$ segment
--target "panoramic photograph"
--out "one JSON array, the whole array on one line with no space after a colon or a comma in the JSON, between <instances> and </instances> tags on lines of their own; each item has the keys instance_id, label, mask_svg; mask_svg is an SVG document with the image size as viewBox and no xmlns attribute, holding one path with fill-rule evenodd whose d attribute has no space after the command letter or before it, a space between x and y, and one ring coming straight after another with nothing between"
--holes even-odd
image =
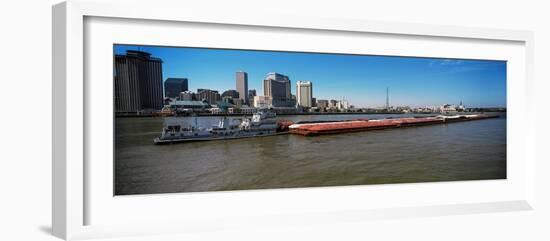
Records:
<instances>
[{"instance_id":1,"label":"panoramic photograph","mask_svg":"<svg viewBox=\"0 0 550 241\"><path fill-rule=\"evenodd\" d=\"M506 71L507 61L347 54L154 46L115 44L113 48L114 128L114 195L123 195L292 188L506 179Z\"/></svg>"}]
</instances>

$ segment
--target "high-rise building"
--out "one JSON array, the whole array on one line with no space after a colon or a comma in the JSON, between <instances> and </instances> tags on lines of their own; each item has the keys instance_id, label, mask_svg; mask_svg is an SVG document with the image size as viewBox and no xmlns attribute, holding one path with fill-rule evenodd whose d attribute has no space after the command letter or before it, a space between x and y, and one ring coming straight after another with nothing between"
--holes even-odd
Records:
<instances>
[{"instance_id":1,"label":"high-rise building","mask_svg":"<svg viewBox=\"0 0 550 241\"><path fill-rule=\"evenodd\" d=\"M249 106L253 106L254 104L254 98L257 94L256 90L255 89L251 89L248 92L248 94L249 102L247 103Z\"/></svg>"},{"instance_id":2,"label":"high-rise building","mask_svg":"<svg viewBox=\"0 0 550 241\"><path fill-rule=\"evenodd\" d=\"M248 75L247 73L242 71L238 71L237 73L236 71L236 89L239 94L239 97L242 101L242 103L247 103L249 102L248 91Z\"/></svg>"},{"instance_id":3,"label":"high-rise building","mask_svg":"<svg viewBox=\"0 0 550 241\"><path fill-rule=\"evenodd\" d=\"M252 96L256 96L257 94L257 93L255 89L250 89L248 92L249 98Z\"/></svg>"},{"instance_id":4,"label":"high-rise building","mask_svg":"<svg viewBox=\"0 0 550 241\"><path fill-rule=\"evenodd\" d=\"M272 105L275 107L294 107L296 102L296 101L292 99L290 84L290 80L287 76L277 73L268 73L264 81L264 96L268 96L272 98Z\"/></svg>"},{"instance_id":5,"label":"high-rise building","mask_svg":"<svg viewBox=\"0 0 550 241\"><path fill-rule=\"evenodd\" d=\"M197 93L196 95L198 100L202 101L204 100L208 102L208 104L213 105L217 103L217 102L221 100L221 97L218 91L217 90L203 89L197 89Z\"/></svg>"},{"instance_id":6,"label":"high-rise building","mask_svg":"<svg viewBox=\"0 0 550 241\"><path fill-rule=\"evenodd\" d=\"M188 79L186 78L167 78L164 83L165 97L168 98L177 98L181 92L184 92L188 90Z\"/></svg>"},{"instance_id":7,"label":"high-rise building","mask_svg":"<svg viewBox=\"0 0 550 241\"><path fill-rule=\"evenodd\" d=\"M163 106L163 94L162 61L160 58L152 57L150 53L140 51L128 50L125 55L115 55L115 69L114 73L115 93L114 97L115 107L115 112L120 113L138 113L149 110L160 110Z\"/></svg>"},{"instance_id":8,"label":"high-rise building","mask_svg":"<svg viewBox=\"0 0 550 241\"><path fill-rule=\"evenodd\" d=\"M303 107L313 107L312 96L313 96L312 89L312 82L310 81L297 81L296 86L296 93L297 105Z\"/></svg>"},{"instance_id":9,"label":"high-rise building","mask_svg":"<svg viewBox=\"0 0 550 241\"><path fill-rule=\"evenodd\" d=\"M290 86L290 80L287 76L277 73L268 73L264 80L264 96L268 96L276 98L286 98L290 99L291 95Z\"/></svg>"}]
</instances>

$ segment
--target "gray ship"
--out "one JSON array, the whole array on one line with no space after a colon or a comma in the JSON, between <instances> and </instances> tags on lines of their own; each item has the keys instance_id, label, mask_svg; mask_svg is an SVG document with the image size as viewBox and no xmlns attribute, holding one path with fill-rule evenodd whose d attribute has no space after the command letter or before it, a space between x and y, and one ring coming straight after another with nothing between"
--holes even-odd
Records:
<instances>
[{"instance_id":1,"label":"gray ship","mask_svg":"<svg viewBox=\"0 0 550 241\"><path fill-rule=\"evenodd\" d=\"M260 111L252 116L252 118L244 118L238 123L225 117L220 118L218 125L208 128L193 126L184 126L177 124L168 125L164 127L160 137L154 139L154 144L165 144L182 142L199 141L222 140L275 135L285 133L283 132L278 132L278 126L275 113L264 111Z\"/></svg>"}]
</instances>

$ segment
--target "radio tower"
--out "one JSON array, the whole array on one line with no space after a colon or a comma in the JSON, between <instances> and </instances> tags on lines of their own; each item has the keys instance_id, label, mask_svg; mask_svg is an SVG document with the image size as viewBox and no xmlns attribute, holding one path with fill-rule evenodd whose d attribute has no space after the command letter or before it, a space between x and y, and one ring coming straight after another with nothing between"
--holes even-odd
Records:
<instances>
[{"instance_id":1,"label":"radio tower","mask_svg":"<svg viewBox=\"0 0 550 241\"><path fill-rule=\"evenodd\" d=\"M389 108L389 88L387 88L386 91L386 110L389 110L390 106Z\"/></svg>"}]
</instances>

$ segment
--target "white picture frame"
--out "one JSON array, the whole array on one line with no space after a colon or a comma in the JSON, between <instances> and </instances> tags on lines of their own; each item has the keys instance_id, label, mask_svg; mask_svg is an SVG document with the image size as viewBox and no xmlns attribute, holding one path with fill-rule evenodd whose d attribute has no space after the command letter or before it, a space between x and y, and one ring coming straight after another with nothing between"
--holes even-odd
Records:
<instances>
[{"instance_id":1,"label":"white picture frame","mask_svg":"<svg viewBox=\"0 0 550 241\"><path fill-rule=\"evenodd\" d=\"M86 29L86 19L111 19L127 21L155 22L148 28L170 23L223 25L224 29L250 27L280 32L298 30L305 33L312 30L317 34L333 33L337 35L347 33L390 35L397 38L421 37L431 39L452 39L458 42L481 41L490 45L496 42L509 43L519 46L516 53L507 57L519 64L512 80L508 80L508 104L517 118L507 124L512 136L519 136L518 127L529 126L530 121L519 116L529 116L530 108L523 108L531 103L533 64L533 33L528 31L487 29L464 27L364 21L337 19L304 18L290 16L271 18L238 15L210 16L204 11L187 11L183 15L179 9L186 8L185 3L172 2L168 4L149 3L101 2L73 0L53 6L53 166L52 223L54 235L64 239L75 239L159 233L186 232L222 227L281 224L286 217L310 223L329 218L335 222L345 219L376 219L522 210L533 209L534 195L534 137L532 128L524 128L517 143L509 146L512 152L508 157L513 165L508 166L519 179L506 182L483 181L462 183L375 185L367 188L363 186L284 190L273 190L200 194L147 195L117 199L116 203L104 202L109 197L95 198L94 184L98 179L86 174L89 168L103 168L84 159L89 156L86 139L89 132L90 106L87 102L87 88L96 88L85 84L86 68L90 67L86 55L86 34L99 32ZM133 222L127 219L117 219L117 215L127 214L123 207L140 208L146 209L160 204L174 207L184 201L197 205L199 212L200 207L221 199L231 203L240 203L252 200L268 202L281 196L304 200L304 208L307 200L314 198L323 199L328 194L349 197L367 192L390 196L400 192L408 192L410 196L425 193L444 192L447 188L474 192L473 196L464 199L451 196L442 202L398 202L363 208L357 202L348 209L338 209L331 206L313 205L308 209L294 210L289 206L283 205L277 209L268 210L248 205L249 210L258 212L265 211L258 216L252 216L241 206L230 212L224 212L220 207L219 214L213 214L205 219L187 223L178 216L177 211L173 216L159 215L143 210ZM112 214L113 223L89 222L90 215L97 215L102 222ZM499 187L502 193L493 197L480 195L487 190L494 190ZM160 37L150 43L173 43ZM141 221L140 215L153 219L154 224ZM90 202L101 203L90 210ZM510 83L516 88L511 93ZM223 220L213 222L210 218ZM282 45L277 48L292 48ZM335 203L343 200L335 198ZM122 210L118 214L112 210ZM493 56L487 51L486 56ZM513 187L513 192L506 192Z\"/></svg>"}]
</instances>

